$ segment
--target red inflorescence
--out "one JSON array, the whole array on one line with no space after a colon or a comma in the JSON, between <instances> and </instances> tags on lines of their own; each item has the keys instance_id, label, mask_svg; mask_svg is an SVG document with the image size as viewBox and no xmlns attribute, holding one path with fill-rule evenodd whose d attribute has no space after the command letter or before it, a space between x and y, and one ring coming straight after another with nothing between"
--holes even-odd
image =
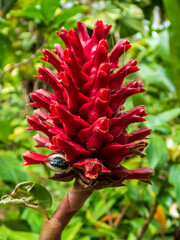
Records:
<instances>
[{"instance_id":1,"label":"red inflorescence","mask_svg":"<svg viewBox=\"0 0 180 240\"><path fill-rule=\"evenodd\" d=\"M125 85L124 80L126 76L139 70L135 59L131 60L114 73L113 71L118 68L119 57L128 50L131 46L127 39L120 39L109 54L108 51L108 43L106 39L111 27L101 21L96 21L91 39L84 24L80 22L77 23L78 32L73 29L68 31L63 27L58 35L64 42L66 47L64 50L59 44L55 44L54 51L55 55L47 49L43 50L43 60L52 64L56 69L56 74L47 68L41 67L38 69L39 75L34 77L47 83L53 88L54 95L42 89L37 90L29 95L34 102L28 105L38 108L34 111L34 116L27 117L27 121L31 125L26 129L39 131L43 132L48 137L38 134L33 137L37 143L36 147L46 147L55 153L63 153L71 169L57 175L55 180L66 181L72 180L75 177L80 177L85 182L89 184L96 180L102 181L107 178L109 182L121 182L126 179L135 179L146 180L153 171L149 168L143 168L135 170L128 170L121 165L122 160L131 155L135 155L145 156L142 152L147 145L146 141L142 140L152 132L149 128L143 128L131 133L127 133L127 127L132 123L145 121L145 105L138 106L128 111L124 111L123 104L129 96L145 91L142 82L131 81ZM27 150L23 155L25 161L24 165L37 164L41 163L46 164L48 157Z\"/></svg>"}]
</instances>

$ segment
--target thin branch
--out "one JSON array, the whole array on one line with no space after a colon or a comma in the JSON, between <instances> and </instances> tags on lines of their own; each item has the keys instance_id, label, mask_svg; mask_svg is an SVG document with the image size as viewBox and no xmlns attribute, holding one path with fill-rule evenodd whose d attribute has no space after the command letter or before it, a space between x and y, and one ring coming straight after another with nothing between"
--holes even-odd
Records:
<instances>
[{"instance_id":1,"label":"thin branch","mask_svg":"<svg viewBox=\"0 0 180 240\"><path fill-rule=\"evenodd\" d=\"M15 68L19 68L21 65L26 64L29 62L41 53L42 50L47 42L47 38L46 40L45 38L40 48L33 54L27 59L23 60L22 62L18 63L11 67L6 70L5 70L2 72L0 72L0 77L1 77L8 72L10 72L14 70Z\"/></svg>"},{"instance_id":2,"label":"thin branch","mask_svg":"<svg viewBox=\"0 0 180 240\"><path fill-rule=\"evenodd\" d=\"M156 210L158 202L156 201L154 205L152 207L150 211L150 213L148 217L146 219L140 231L137 235L137 236L136 240L140 240L143 236L148 227L149 224L152 220Z\"/></svg>"},{"instance_id":3,"label":"thin branch","mask_svg":"<svg viewBox=\"0 0 180 240\"><path fill-rule=\"evenodd\" d=\"M151 209L150 210L149 216L146 219L141 229L138 233L136 239L137 240L143 239L142 238L146 231L149 225L153 218L154 214L155 214L158 203L158 200L160 196L164 190L164 187L166 183L167 177L168 176L161 176L160 174L159 178L163 180L163 182L156 197L155 202Z\"/></svg>"},{"instance_id":4,"label":"thin branch","mask_svg":"<svg viewBox=\"0 0 180 240\"><path fill-rule=\"evenodd\" d=\"M130 203L128 203L128 204L124 206L121 212L114 222L113 226L116 227L117 227L119 223L122 219L126 212L130 206Z\"/></svg>"}]
</instances>

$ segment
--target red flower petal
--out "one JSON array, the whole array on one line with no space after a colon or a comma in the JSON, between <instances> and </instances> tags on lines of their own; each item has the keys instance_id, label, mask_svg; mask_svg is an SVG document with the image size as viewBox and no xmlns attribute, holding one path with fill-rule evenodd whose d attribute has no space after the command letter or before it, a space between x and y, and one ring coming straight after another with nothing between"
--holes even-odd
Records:
<instances>
[{"instance_id":1,"label":"red flower petal","mask_svg":"<svg viewBox=\"0 0 180 240\"><path fill-rule=\"evenodd\" d=\"M119 137L115 138L115 142L122 144L125 144L133 142L139 140L143 139L147 136L150 135L152 130L148 128L144 128L142 129L138 129L140 130L130 133L131 134L122 133Z\"/></svg>"},{"instance_id":2,"label":"red flower petal","mask_svg":"<svg viewBox=\"0 0 180 240\"><path fill-rule=\"evenodd\" d=\"M50 148L52 145L49 140L49 139L39 134L37 134L33 137L34 139L37 143L38 144L34 146L36 147L45 147Z\"/></svg>"},{"instance_id":3,"label":"red flower petal","mask_svg":"<svg viewBox=\"0 0 180 240\"><path fill-rule=\"evenodd\" d=\"M85 95L80 92L79 91L78 87L75 84L72 79L67 73L63 72L61 72L60 75L60 77L62 81L63 85L66 90L68 95L67 100L68 107L73 110L77 111L79 108L79 107L85 103L89 102L89 98L85 96Z\"/></svg>"},{"instance_id":4,"label":"red flower petal","mask_svg":"<svg viewBox=\"0 0 180 240\"><path fill-rule=\"evenodd\" d=\"M90 159L86 159L79 161L78 162L73 164L73 167L83 170L83 174L85 178L94 179L96 179L98 175L104 174L106 173L110 173L110 170L109 170L101 164L99 160L97 158L93 159L89 158Z\"/></svg>"},{"instance_id":5,"label":"red flower petal","mask_svg":"<svg viewBox=\"0 0 180 240\"><path fill-rule=\"evenodd\" d=\"M83 46L86 44L87 44L87 43L90 39L87 29L84 23L80 22L77 22L77 26L79 34L80 39Z\"/></svg>"},{"instance_id":6,"label":"red flower petal","mask_svg":"<svg viewBox=\"0 0 180 240\"><path fill-rule=\"evenodd\" d=\"M42 51L44 56L45 57L41 58L43 60L50 63L56 68L58 72L61 71L63 71L64 67L63 69L63 65L61 61L51 52L47 49L43 49L43 51Z\"/></svg>"},{"instance_id":7,"label":"red flower petal","mask_svg":"<svg viewBox=\"0 0 180 240\"><path fill-rule=\"evenodd\" d=\"M127 144L123 145L116 143L112 143L108 144L99 151L100 160L101 159L102 159L108 167L111 168L118 165L124 158L130 155L134 154L139 155L142 157L146 156L142 153L142 152L147 145L148 144L144 141L139 141L141 142Z\"/></svg>"},{"instance_id":8,"label":"red flower petal","mask_svg":"<svg viewBox=\"0 0 180 240\"><path fill-rule=\"evenodd\" d=\"M53 146L51 148L52 151L63 151L66 155L67 161L70 161L68 162L73 163L79 160L84 158L92 156L91 155L91 153L85 149L84 148L83 146L77 143L66 139L58 135L53 137Z\"/></svg>"},{"instance_id":9,"label":"red flower petal","mask_svg":"<svg viewBox=\"0 0 180 240\"><path fill-rule=\"evenodd\" d=\"M133 170L129 170L129 175L125 178L128 179L143 179L141 180L146 179L153 173L153 170L150 168L141 168L139 169Z\"/></svg>"},{"instance_id":10,"label":"red flower petal","mask_svg":"<svg viewBox=\"0 0 180 240\"><path fill-rule=\"evenodd\" d=\"M123 129L127 128L129 124L136 122L142 122L146 120L142 117L148 115L145 112L145 107L144 105L140 105L140 106L134 108L126 112L125 111L121 117L112 118L111 121L111 127L110 132L113 136L118 137L122 133Z\"/></svg>"},{"instance_id":11,"label":"red flower petal","mask_svg":"<svg viewBox=\"0 0 180 240\"><path fill-rule=\"evenodd\" d=\"M62 56L64 51L60 44L55 44L54 47L54 51L53 51L60 59L61 57Z\"/></svg>"},{"instance_id":12,"label":"red flower petal","mask_svg":"<svg viewBox=\"0 0 180 240\"><path fill-rule=\"evenodd\" d=\"M55 105L51 105L51 112L57 116L59 118L60 118L63 123L64 129L66 133L72 136L75 136L79 130L83 129L81 128L89 127L89 123L88 123L85 121L80 117L76 115L71 114L67 109L67 107L63 105L59 104Z\"/></svg>"},{"instance_id":13,"label":"red flower petal","mask_svg":"<svg viewBox=\"0 0 180 240\"><path fill-rule=\"evenodd\" d=\"M88 103L82 105L80 108L79 112L81 116L88 120L88 122L92 124L94 122L99 118L105 116L108 118L110 118L111 117L113 112L111 108L109 106L109 90L105 88L101 88L97 93L95 98Z\"/></svg>"},{"instance_id":14,"label":"red flower petal","mask_svg":"<svg viewBox=\"0 0 180 240\"><path fill-rule=\"evenodd\" d=\"M143 92L146 90L142 88L143 84L142 82L130 81L126 86L122 88L114 94L111 95L110 102L110 106L114 112L118 111L121 105L124 104L125 101L128 97L137 93Z\"/></svg>"},{"instance_id":15,"label":"red flower petal","mask_svg":"<svg viewBox=\"0 0 180 240\"><path fill-rule=\"evenodd\" d=\"M47 156L35 153L31 151L27 151L23 153L23 157L26 162L22 165L26 165L39 164L41 163L44 164L44 161L49 157Z\"/></svg>"},{"instance_id":16,"label":"red flower petal","mask_svg":"<svg viewBox=\"0 0 180 240\"><path fill-rule=\"evenodd\" d=\"M131 60L127 63L115 73L110 74L109 79L109 86L112 92L116 91L117 90L121 87L125 77L130 74L135 72L139 70L140 69L136 66L137 64L137 63L136 59L133 59Z\"/></svg>"},{"instance_id":17,"label":"red flower petal","mask_svg":"<svg viewBox=\"0 0 180 240\"><path fill-rule=\"evenodd\" d=\"M109 54L109 59L111 64L111 68L113 71L116 67L117 69L119 59L121 55L125 53L131 46L129 41L126 40L128 39L120 39Z\"/></svg>"},{"instance_id":18,"label":"red flower petal","mask_svg":"<svg viewBox=\"0 0 180 240\"><path fill-rule=\"evenodd\" d=\"M105 117L101 117L103 118L100 118L92 125L88 128L85 128L80 131L77 136L80 141L85 144L87 149L91 152L96 152L100 149L103 144L111 142L113 140L113 136L112 135L108 133L110 126L110 120Z\"/></svg>"},{"instance_id":19,"label":"red flower petal","mask_svg":"<svg viewBox=\"0 0 180 240\"><path fill-rule=\"evenodd\" d=\"M38 70L39 74L40 74L39 76L35 76L36 78L41 80L47 83L53 88L55 96L57 97L60 102L64 102L63 96L63 92L64 90L61 84L60 85L60 80L58 76L53 72L49 69L41 67Z\"/></svg>"}]
</instances>

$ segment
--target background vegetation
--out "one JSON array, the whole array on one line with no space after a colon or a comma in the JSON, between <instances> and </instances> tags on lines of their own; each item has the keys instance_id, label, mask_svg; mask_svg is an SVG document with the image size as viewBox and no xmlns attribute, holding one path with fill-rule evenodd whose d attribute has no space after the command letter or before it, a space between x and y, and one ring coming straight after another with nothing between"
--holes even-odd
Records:
<instances>
[{"instance_id":1,"label":"background vegetation","mask_svg":"<svg viewBox=\"0 0 180 240\"><path fill-rule=\"evenodd\" d=\"M131 170L140 166L150 166L155 170L151 178L152 186L134 180L128 181L125 187L95 191L83 208L72 220L63 234L63 239L68 240L124 239L131 240L137 239L150 240L165 240L180 239L180 129L179 122L180 109L178 103L178 97L180 97L180 86L178 82L180 74L180 4L179 0L133 0L95 1L81 0L77 1L69 0L1 0L0 37L0 106L0 196L11 193L17 183L25 181L34 181L44 186L51 194L54 202L48 214L52 214L72 183L58 183L47 179L52 174L47 168L38 165L22 167L22 153L27 150L38 151L34 148L33 133L25 130L27 126L26 115L32 115L33 109L25 104L30 102L29 93L38 88L49 88L44 84L38 81L32 76L37 74L38 66L50 66L39 59L42 55L41 50L44 46L52 51L55 43L63 43L55 33L63 26L68 29L76 27L76 21L80 20L86 23L91 34L95 20L102 20L113 26L109 39L110 48L121 38L127 37L132 42L132 47L121 61L120 65L132 58L137 58L141 71L134 75L134 79L143 80L147 91L130 98L125 105L127 109L140 104L145 104L148 113L147 122L142 124L153 129L147 152L147 156L144 160L136 158L125 163ZM11 207L0 211L0 239L7 240L37 240L43 220L39 213L32 209ZM134 125L130 128L138 128L139 125ZM37 152L45 153L43 149Z\"/></svg>"}]
</instances>

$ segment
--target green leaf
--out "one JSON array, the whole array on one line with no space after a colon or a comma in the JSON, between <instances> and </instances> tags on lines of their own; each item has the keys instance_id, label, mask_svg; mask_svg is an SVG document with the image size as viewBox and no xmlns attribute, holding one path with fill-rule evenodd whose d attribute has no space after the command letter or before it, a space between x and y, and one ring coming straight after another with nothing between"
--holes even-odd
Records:
<instances>
[{"instance_id":1,"label":"green leaf","mask_svg":"<svg viewBox=\"0 0 180 240\"><path fill-rule=\"evenodd\" d=\"M51 207L52 203L52 198L50 194L47 190L47 189L40 185L36 183L32 182L27 182L19 183L10 195L6 195L1 198L0 204L0 208L4 208L8 207L13 206L27 207L32 208L38 211L43 215L45 215L45 209L49 209Z\"/></svg>"},{"instance_id":2,"label":"green leaf","mask_svg":"<svg viewBox=\"0 0 180 240\"><path fill-rule=\"evenodd\" d=\"M71 29L76 28L77 24L77 20L76 20L72 18L70 18L70 19L65 22L64 22L63 26L68 30Z\"/></svg>"},{"instance_id":3,"label":"green leaf","mask_svg":"<svg viewBox=\"0 0 180 240\"><path fill-rule=\"evenodd\" d=\"M31 228L27 222L27 221L19 219L3 219L1 223L3 224L10 229L16 231L23 231L28 232L26 231L31 231ZM8 216L9 218L9 215Z\"/></svg>"},{"instance_id":4,"label":"green leaf","mask_svg":"<svg viewBox=\"0 0 180 240\"><path fill-rule=\"evenodd\" d=\"M87 19L85 21L86 26L91 29L94 29L94 25L97 20L98 19L103 21L110 25L110 24L112 25L112 29L115 30L116 20L118 20L121 14L121 10L112 4L107 4L105 1L103 5L97 2L95 3L93 8L91 14L89 14Z\"/></svg>"},{"instance_id":5,"label":"green leaf","mask_svg":"<svg viewBox=\"0 0 180 240\"><path fill-rule=\"evenodd\" d=\"M131 35L138 31L141 32L145 31L144 30L143 21L142 22L143 18L144 18L142 9L138 7L138 6L134 4L125 3L121 2L123 3L119 3L119 4L123 11L122 12L120 17L121 29L121 35L125 36L126 37L127 35Z\"/></svg>"},{"instance_id":6,"label":"green leaf","mask_svg":"<svg viewBox=\"0 0 180 240\"><path fill-rule=\"evenodd\" d=\"M38 240L39 236L39 234L28 232L18 232L20 231L16 232L12 231L8 233L8 240L26 240L24 239L29 240L33 240L31 239L35 240Z\"/></svg>"},{"instance_id":7,"label":"green leaf","mask_svg":"<svg viewBox=\"0 0 180 240\"><path fill-rule=\"evenodd\" d=\"M39 233L41 229L43 223L43 219L40 217L39 216L39 212L35 211L34 210L30 208L26 208L26 210L25 208L21 216L21 219L25 220L31 227L32 232Z\"/></svg>"},{"instance_id":8,"label":"green leaf","mask_svg":"<svg viewBox=\"0 0 180 240\"><path fill-rule=\"evenodd\" d=\"M10 27L10 25L5 21L6 20L0 17L0 29L2 29L6 27Z\"/></svg>"},{"instance_id":9,"label":"green leaf","mask_svg":"<svg viewBox=\"0 0 180 240\"><path fill-rule=\"evenodd\" d=\"M179 208L180 210L180 164L176 164L171 166L168 178L169 182L174 186L176 193L177 200Z\"/></svg>"},{"instance_id":10,"label":"green leaf","mask_svg":"<svg viewBox=\"0 0 180 240\"><path fill-rule=\"evenodd\" d=\"M174 135L172 137L173 140L179 144L180 144L180 125L174 125L173 128Z\"/></svg>"},{"instance_id":11,"label":"green leaf","mask_svg":"<svg viewBox=\"0 0 180 240\"><path fill-rule=\"evenodd\" d=\"M112 236L110 237L114 238L117 236L113 233L112 228L112 227L105 223L101 222L97 220L96 220L94 216L90 210L87 210L86 216L87 218L93 225L97 226L98 229L99 227L99 232L101 232L101 234L107 236Z\"/></svg>"},{"instance_id":12,"label":"green leaf","mask_svg":"<svg viewBox=\"0 0 180 240\"><path fill-rule=\"evenodd\" d=\"M159 118L167 122L176 118L179 116L180 116L180 108L175 108L161 113L158 115Z\"/></svg>"},{"instance_id":13,"label":"green leaf","mask_svg":"<svg viewBox=\"0 0 180 240\"><path fill-rule=\"evenodd\" d=\"M131 232L128 236L127 240L136 240L136 238L135 234L132 233Z\"/></svg>"},{"instance_id":14,"label":"green leaf","mask_svg":"<svg viewBox=\"0 0 180 240\"><path fill-rule=\"evenodd\" d=\"M107 212L105 211L107 211L105 207L104 209L104 205L106 204L104 199L98 200L100 199L96 199L96 203L95 206L94 206L92 211L93 211L94 216L96 216L96 219L100 219L104 214L105 216ZM116 200L114 199L107 199L109 200L108 203L108 207L110 208L114 205Z\"/></svg>"},{"instance_id":15,"label":"green leaf","mask_svg":"<svg viewBox=\"0 0 180 240\"><path fill-rule=\"evenodd\" d=\"M110 230L112 231L106 229L100 228L94 228L90 227L92 228L82 228L80 231L81 234L82 232L85 236L89 236L90 237L86 240L95 239L99 239L99 237L105 237L105 239L109 239L118 240L116 239L120 240L119 239L115 233L114 234L114 230Z\"/></svg>"},{"instance_id":16,"label":"green leaf","mask_svg":"<svg viewBox=\"0 0 180 240\"><path fill-rule=\"evenodd\" d=\"M159 53L161 57L162 57L164 62L168 65L169 65L170 54L169 39L169 31L166 29L160 33L159 36L160 39L158 40L160 40L159 45Z\"/></svg>"},{"instance_id":17,"label":"green leaf","mask_svg":"<svg viewBox=\"0 0 180 240\"><path fill-rule=\"evenodd\" d=\"M172 239L171 235L170 237L163 237L163 240L172 240ZM153 239L155 240L162 240L162 238L157 237L155 238Z\"/></svg>"},{"instance_id":18,"label":"green leaf","mask_svg":"<svg viewBox=\"0 0 180 240\"><path fill-rule=\"evenodd\" d=\"M11 181L17 183L20 181L25 181L29 180L29 176L28 175L24 170L22 166L21 165L20 166L21 162L17 160L17 156L15 152L1 151L0 152L0 179L4 180L5 181Z\"/></svg>"},{"instance_id":19,"label":"green leaf","mask_svg":"<svg viewBox=\"0 0 180 240\"><path fill-rule=\"evenodd\" d=\"M0 228L0 239L5 240L7 240L7 228L3 225L1 225Z\"/></svg>"},{"instance_id":20,"label":"green leaf","mask_svg":"<svg viewBox=\"0 0 180 240\"><path fill-rule=\"evenodd\" d=\"M157 126L153 128L153 132L157 133L155 134L164 135L170 135L171 133L171 129L169 125L157 125Z\"/></svg>"},{"instance_id":21,"label":"green leaf","mask_svg":"<svg viewBox=\"0 0 180 240\"><path fill-rule=\"evenodd\" d=\"M3 240L33 240L31 239L36 240L38 240L38 236L40 235L33 233L29 232L17 231L13 231L9 229L3 225L1 225L0 228L0 239Z\"/></svg>"},{"instance_id":22,"label":"green leaf","mask_svg":"<svg viewBox=\"0 0 180 240\"><path fill-rule=\"evenodd\" d=\"M60 4L60 0L41 0L41 3L40 1L42 15L43 15L45 19L50 20L54 15L56 10L59 6Z\"/></svg>"},{"instance_id":23,"label":"green leaf","mask_svg":"<svg viewBox=\"0 0 180 240\"><path fill-rule=\"evenodd\" d=\"M10 15L18 17L24 17L32 19L36 18L39 19L43 20L44 18L44 17L41 12L41 9L33 7L28 7L22 10L12 10L10 13Z\"/></svg>"},{"instance_id":24,"label":"green leaf","mask_svg":"<svg viewBox=\"0 0 180 240\"><path fill-rule=\"evenodd\" d=\"M78 222L71 227L67 228L63 231L62 238L62 239L71 240L76 239L74 238L78 235L77 234L81 228L83 224L82 222Z\"/></svg>"},{"instance_id":25,"label":"green leaf","mask_svg":"<svg viewBox=\"0 0 180 240\"><path fill-rule=\"evenodd\" d=\"M147 123L146 123L148 127L153 128L153 130L159 127L161 128L164 127L168 127L167 123L172 120L178 118L176 117L180 116L180 108L173 108L175 109L171 109L167 111L165 111L156 115L148 115L147 118Z\"/></svg>"},{"instance_id":26,"label":"green leaf","mask_svg":"<svg viewBox=\"0 0 180 240\"><path fill-rule=\"evenodd\" d=\"M179 25L180 19L180 1L178 0L174 0L172 5L172 1L170 0L163 0L165 8L171 24L170 29L170 45L171 65L174 78L173 81L176 87L177 95L180 100L180 86L179 82L180 70L180 50L179 52L180 46L180 40L179 42L180 36L180 29Z\"/></svg>"},{"instance_id":27,"label":"green leaf","mask_svg":"<svg viewBox=\"0 0 180 240\"><path fill-rule=\"evenodd\" d=\"M159 87L160 89L164 89L169 90L173 92L175 92L175 88L173 83L169 77L168 76L166 69L160 65L156 63L151 63L147 64L143 63L138 65L141 70L139 73L140 74L142 79L146 82L152 85Z\"/></svg>"},{"instance_id":28,"label":"green leaf","mask_svg":"<svg viewBox=\"0 0 180 240\"><path fill-rule=\"evenodd\" d=\"M151 140L151 141L147 150L147 156L149 163L150 167L153 169L155 169L158 164L159 163L163 165L165 165L167 162L167 150L166 143L164 139L160 137L154 136Z\"/></svg>"},{"instance_id":29,"label":"green leaf","mask_svg":"<svg viewBox=\"0 0 180 240\"><path fill-rule=\"evenodd\" d=\"M85 6L81 5L82 6L75 6L71 8L67 9L66 9L60 13L55 17L53 22L52 22L51 26L56 26L56 25L58 26L65 21L74 16L77 14L86 12L89 9Z\"/></svg>"},{"instance_id":30,"label":"green leaf","mask_svg":"<svg viewBox=\"0 0 180 240\"><path fill-rule=\"evenodd\" d=\"M0 133L0 141L5 142L7 141L10 134L12 134L13 130L13 129L10 125L10 121L0 121L0 130L1 128Z\"/></svg>"},{"instance_id":31,"label":"green leaf","mask_svg":"<svg viewBox=\"0 0 180 240\"><path fill-rule=\"evenodd\" d=\"M0 64L0 68L3 68L8 62L8 57L12 55L12 44L9 38L5 35L1 33L0 34L0 41L1 51Z\"/></svg>"}]
</instances>

